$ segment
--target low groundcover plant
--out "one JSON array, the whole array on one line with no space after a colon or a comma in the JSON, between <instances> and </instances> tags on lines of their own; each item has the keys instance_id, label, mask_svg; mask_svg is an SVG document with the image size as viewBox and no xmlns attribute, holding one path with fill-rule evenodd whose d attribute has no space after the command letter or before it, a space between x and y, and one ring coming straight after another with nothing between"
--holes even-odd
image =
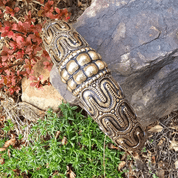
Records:
<instances>
[{"instance_id":1,"label":"low groundcover plant","mask_svg":"<svg viewBox=\"0 0 178 178\"><path fill-rule=\"evenodd\" d=\"M18 149L11 146L0 154L0 158L4 160L0 165L0 174L11 177L22 176L35 177L33 178L42 177L46 178L51 177L68 177L89 178L100 177L115 178L121 177L122 173L118 172L117 168L120 161L119 157L123 153L118 150L108 148L108 144L113 142L101 132L97 124L93 121L91 117L87 118L80 113L76 111L77 107L75 106L72 107L68 104L63 103L60 107L62 114L60 117L50 109L47 111L47 115L43 120L39 120L38 123L33 126L29 135L29 141L27 146L22 145ZM2 147L6 140L1 140L0 147Z\"/></svg>"}]
</instances>

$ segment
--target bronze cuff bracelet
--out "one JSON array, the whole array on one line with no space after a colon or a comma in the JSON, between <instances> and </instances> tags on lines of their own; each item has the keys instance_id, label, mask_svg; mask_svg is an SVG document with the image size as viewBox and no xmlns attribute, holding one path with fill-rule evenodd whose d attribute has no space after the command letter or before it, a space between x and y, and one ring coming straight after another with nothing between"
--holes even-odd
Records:
<instances>
[{"instance_id":1,"label":"bronze cuff bracelet","mask_svg":"<svg viewBox=\"0 0 178 178\"><path fill-rule=\"evenodd\" d=\"M136 115L126 99L123 94L121 88L113 78L106 64L101 57L95 50L91 48L82 36L77 32L67 23L63 21L56 20L47 23L44 27L42 37L45 48L49 54L53 62L57 67L62 81L67 85L67 89L80 100L80 106L87 111L90 116L97 122L101 130L115 142L119 146L124 149L130 151L139 150L143 147L145 140L145 134L140 124L137 119Z\"/></svg>"}]
</instances>

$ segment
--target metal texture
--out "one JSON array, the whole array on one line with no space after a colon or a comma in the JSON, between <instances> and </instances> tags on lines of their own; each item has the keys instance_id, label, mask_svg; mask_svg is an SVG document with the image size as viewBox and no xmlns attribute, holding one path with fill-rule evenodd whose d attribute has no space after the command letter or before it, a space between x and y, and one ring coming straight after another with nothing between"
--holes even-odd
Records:
<instances>
[{"instance_id":1,"label":"metal texture","mask_svg":"<svg viewBox=\"0 0 178 178\"><path fill-rule=\"evenodd\" d=\"M60 76L62 81L66 84L69 91L73 93L80 101L80 106L86 110L98 124L101 130L115 142L119 146L126 150L134 151L135 150L139 150L143 147L145 140L145 134L133 110L124 96L120 87L111 75L106 63L102 61L101 57L95 50L91 48L82 36L75 31L67 22L57 20L48 22L44 27L42 37L45 47L51 58L54 64L58 67Z\"/></svg>"}]
</instances>

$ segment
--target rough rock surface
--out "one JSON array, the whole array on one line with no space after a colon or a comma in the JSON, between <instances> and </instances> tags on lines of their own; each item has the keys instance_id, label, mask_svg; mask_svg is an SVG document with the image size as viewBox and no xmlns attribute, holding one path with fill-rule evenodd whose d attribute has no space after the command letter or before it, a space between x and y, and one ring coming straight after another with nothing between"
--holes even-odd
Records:
<instances>
[{"instance_id":1,"label":"rough rock surface","mask_svg":"<svg viewBox=\"0 0 178 178\"><path fill-rule=\"evenodd\" d=\"M76 29L97 52L100 53L104 61L106 61L116 81L119 82L127 98L140 118L141 123L146 126L157 119L166 115L178 107L178 22L178 2L175 0L146 0L142 1L136 0L125 0L121 1L115 0L94 0L89 8L79 17L78 22L73 25ZM63 97L62 91L66 89L62 89L60 93Z\"/></svg>"},{"instance_id":2,"label":"rough rock surface","mask_svg":"<svg viewBox=\"0 0 178 178\"><path fill-rule=\"evenodd\" d=\"M67 90L67 85L62 82L61 79L60 75L59 75L57 67L54 65L50 73L50 81L55 88L60 94L64 99L66 101L72 104L76 104L74 105L78 104L79 101L78 100L73 94L72 96L72 93Z\"/></svg>"},{"instance_id":3,"label":"rough rock surface","mask_svg":"<svg viewBox=\"0 0 178 178\"><path fill-rule=\"evenodd\" d=\"M60 108L57 107L62 103L63 98L56 89L52 86L45 85L40 89L30 86L31 81L29 79L25 78L23 78L22 83L22 101L26 102L35 106L40 109L45 110L47 110L49 107L56 111ZM36 63L34 67L34 72L35 76L43 75L43 81L47 79L50 75L49 71L43 67L42 63L45 61L46 61L46 59L42 59Z\"/></svg>"}]
</instances>

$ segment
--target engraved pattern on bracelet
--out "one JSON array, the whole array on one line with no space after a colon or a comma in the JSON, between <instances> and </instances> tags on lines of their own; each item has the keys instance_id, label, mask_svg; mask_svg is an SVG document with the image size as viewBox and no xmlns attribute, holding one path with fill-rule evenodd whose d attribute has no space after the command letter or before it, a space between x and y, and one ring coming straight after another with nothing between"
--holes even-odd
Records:
<instances>
[{"instance_id":1,"label":"engraved pattern on bracelet","mask_svg":"<svg viewBox=\"0 0 178 178\"><path fill-rule=\"evenodd\" d=\"M63 21L59 21L55 20L57 21L50 21L47 23L45 25L42 30L42 37L44 45L46 50L49 54L54 64L59 67L61 61L63 61L67 56L69 54L73 51L79 49L83 48L88 46L88 44L82 36L77 32L67 23Z\"/></svg>"},{"instance_id":2,"label":"engraved pattern on bracelet","mask_svg":"<svg viewBox=\"0 0 178 178\"><path fill-rule=\"evenodd\" d=\"M53 21L48 23L47 23L43 29L43 33L42 38L46 49L55 65L58 67L62 82L66 83L69 91L79 98L80 102L80 106L85 109L88 113L98 124L101 130L115 142L119 146L127 150L137 150L142 148L144 144L145 140L145 134L133 110L124 96L120 87L111 75L106 63L102 60L100 55L93 49L88 46L88 44L81 35L76 32L70 25L65 22L61 21Z\"/></svg>"}]
</instances>

